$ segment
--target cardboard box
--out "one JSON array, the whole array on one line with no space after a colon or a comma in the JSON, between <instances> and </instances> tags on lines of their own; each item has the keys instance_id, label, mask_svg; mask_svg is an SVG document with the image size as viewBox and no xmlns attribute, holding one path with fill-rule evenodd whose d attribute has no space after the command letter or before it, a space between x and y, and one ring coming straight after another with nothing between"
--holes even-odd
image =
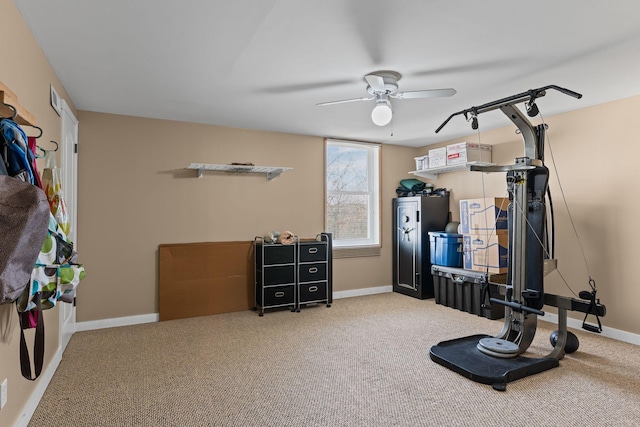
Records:
<instances>
[{"instance_id":1,"label":"cardboard box","mask_svg":"<svg viewBox=\"0 0 640 427\"><path fill-rule=\"evenodd\" d=\"M463 237L463 268L469 270L485 272L492 274L498 274L507 273L508 269L508 234L502 234L498 235L494 234L465 234Z\"/></svg>"},{"instance_id":2,"label":"cardboard box","mask_svg":"<svg viewBox=\"0 0 640 427\"><path fill-rule=\"evenodd\" d=\"M506 234L508 231L507 211L509 203L509 198L481 198L477 199L466 199L460 200L460 232L463 234Z\"/></svg>"},{"instance_id":3,"label":"cardboard box","mask_svg":"<svg viewBox=\"0 0 640 427\"><path fill-rule=\"evenodd\" d=\"M217 242L170 244L161 244L158 248L159 269L158 278L158 307L160 321L250 310L255 304L254 281L253 241L239 241L237 242Z\"/></svg>"},{"instance_id":4,"label":"cardboard box","mask_svg":"<svg viewBox=\"0 0 640 427\"><path fill-rule=\"evenodd\" d=\"M460 143L452 144L447 146L447 164L448 166L452 165L465 164L469 162L474 162L491 163L492 157L492 147L489 145L483 145L474 143L462 142Z\"/></svg>"},{"instance_id":5,"label":"cardboard box","mask_svg":"<svg viewBox=\"0 0 640 427\"><path fill-rule=\"evenodd\" d=\"M447 166L447 147L440 147L442 148L433 149L429 150L428 157L429 155L429 168L443 167Z\"/></svg>"},{"instance_id":6,"label":"cardboard box","mask_svg":"<svg viewBox=\"0 0 640 427\"><path fill-rule=\"evenodd\" d=\"M416 170L419 171L424 170L429 168L429 160L428 162L429 157L426 155L424 156L416 157L414 158L416 163Z\"/></svg>"}]
</instances>

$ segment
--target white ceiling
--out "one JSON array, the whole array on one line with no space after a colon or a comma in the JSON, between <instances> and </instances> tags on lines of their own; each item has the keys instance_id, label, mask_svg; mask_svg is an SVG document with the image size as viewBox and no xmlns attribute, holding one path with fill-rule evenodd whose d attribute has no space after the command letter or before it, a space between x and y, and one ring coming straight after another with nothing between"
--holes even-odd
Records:
<instances>
[{"instance_id":1,"label":"white ceiling","mask_svg":"<svg viewBox=\"0 0 640 427\"><path fill-rule=\"evenodd\" d=\"M517 0L178 0L170 1L148 0L14 0L76 107L84 110L221 125L234 127L414 146L423 146L474 133L462 116L457 116L437 135L434 130L452 113L531 89L553 84L584 94L580 101L551 90L537 103L544 116L640 94L640 2L636 0L539 0L526 2ZM398 90L405 91L454 87L459 93L450 98L392 100L394 115L391 125L378 128L369 117L375 101L347 103L320 107L315 103L368 96L363 75L386 68L403 74ZM480 116L480 130L511 124L502 114L496 111Z\"/></svg>"}]
</instances>

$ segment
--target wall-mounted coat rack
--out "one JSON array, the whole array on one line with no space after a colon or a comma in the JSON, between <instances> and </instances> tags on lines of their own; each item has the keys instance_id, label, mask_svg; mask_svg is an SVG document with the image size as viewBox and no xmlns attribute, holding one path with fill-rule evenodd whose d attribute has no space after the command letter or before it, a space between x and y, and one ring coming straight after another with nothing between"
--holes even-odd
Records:
<instances>
[{"instance_id":1,"label":"wall-mounted coat rack","mask_svg":"<svg viewBox=\"0 0 640 427\"><path fill-rule=\"evenodd\" d=\"M232 172L233 173L263 173L267 175L267 180L271 180L279 175L283 172L294 169L289 167L276 167L234 164L229 165L221 164L208 164L192 163L185 169L198 170L198 178L202 177L204 171Z\"/></svg>"},{"instance_id":2,"label":"wall-mounted coat rack","mask_svg":"<svg viewBox=\"0 0 640 427\"><path fill-rule=\"evenodd\" d=\"M6 85L0 82L0 117L13 117L14 113L17 113L14 121L21 125L35 125L36 120L34 116L19 104L17 97ZM11 108L11 107L15 108L15 112Z\"/></svg>"}]
</instances>

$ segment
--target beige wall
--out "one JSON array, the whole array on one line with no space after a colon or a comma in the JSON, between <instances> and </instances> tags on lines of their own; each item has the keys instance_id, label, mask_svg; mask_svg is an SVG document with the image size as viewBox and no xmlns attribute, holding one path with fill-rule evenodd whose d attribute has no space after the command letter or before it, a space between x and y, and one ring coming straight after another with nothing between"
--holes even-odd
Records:
<instances>
[{"instance_id":1,"label":"beige wall","mask_svg":"<svg viewBox=\"0 0 640 427\"><path fill-rule=\"evenodd\" d=\"M640 95L622 100L546 118L549 128L544 161L551 171L550 183L556 219L556 257L559 261L559 271L576 294L581 290L588 290L589 273L596 282L601 302L607 306L608 314L603 320L603 325L640 335L640 312L637 308L640 290L637 284L635 267L640 230L637 226L637 213L640 209L640 202L633 185L640 180L640 169L636 164L640 154L640 146L637 142L636 114L640 109ZM458 201L463 198L506 196L504 173L484 174L476 172L456 172L438 175L435 185L450 188L452 192L451 210L454 218L459 219ZM493 145L494 161L499 164L512 164L515 157L524 155L521 136L514 134L515 125L480 134L480 143ZM566 296L573 296L556 271L547 277L544 291ZM558 183L558 176L589 267L587 272L580 248L569 218ZM425 154L431 146L416 150L416 155ZM477 143L476 135L465 139ZM583 319L578 312L569 316ZM448 143L463 141L454 139ZM540 122L532 119L534 125ZM510 123L505 116L505 124Z\"/></svg>"},{"instance_id":2,"label":"beige wall","mask_svg":"<svg viewBox=\"0 0 640 427\"><path fill-rule=\"evenodd\" d=\"M75 112L73 104L23 20L20 14L11 0L0 0L0 37L6 52L5 58L0 63L0 80L15 93L21 105L36 117L36 122L43 130L43 134L38 143L47 150L55 147L48 141L53 140L60 142L61 128L61 119L50 106L50 85L54 86L61 98L66 99ZM29 382L21 376L19 366L19 343L20 335L15 307L10 305L0 305L0 381L8 380L8 403L0 412L0 425L13 425L22 412L24 406L38 382ZM49 365L59 346L59 309L45 311L46 346L45 351L45 369ZM25 131L30 135L37 135L37 131L25 126ZM33 342L31 331L27 331L27 339L31 347Z\"/></svg>"},{"instance_id":3,"label":"beige wall","mask_svg":"<svg viewBox=\"0 0 640 427\"><path fill-rule=\"evenodd\" d=\"M167 243L252 240L270 230L289 230L301 237L313 237L324 229L324 142L322 138L86 112L80 111L78 244L80 260L87 267L87 276L78 290L77 320L83 321L157 313L157 246ZM382 200L382 257L335 260L335 291L391 284L390 239L390 204L398 181L406 176L414 148L385 146L381 149L384 186ZM294 168L268 182L264 174L231 174L207 172L198 179L195 171L183 169L191 163L249 162L262 166L281 166Z\"/></svg>"}]
</instances>

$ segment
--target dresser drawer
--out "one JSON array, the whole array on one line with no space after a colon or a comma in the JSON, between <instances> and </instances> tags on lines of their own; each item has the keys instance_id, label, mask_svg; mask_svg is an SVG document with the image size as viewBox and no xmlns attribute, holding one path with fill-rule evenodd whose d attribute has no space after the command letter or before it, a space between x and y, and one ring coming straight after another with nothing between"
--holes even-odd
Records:
<instances>
[{"instance_id":1,"label":"dresser drawer","mask_svg":"<svg viewBox=\"0 0 640 427\"><path fill-rule=\"evenodd\" d=\"M328 300L327 287L327 281L307 284L300 284L299 289L300 294L299 299L300 303L315 301L323 301Z\"/></svg>"},{"instance_id":2,"label":"dresser drawer","mask_svg":"<svg viewBox=\"0 0 640 427\"><path fill-rule=\"evenodd\" d=\"M327 244L322 242L315 242L311 243L301 242L299 245L299 262L327 261Z\"/></svg>"},{"instance_id":3,"label":"dresser drawer","mask_svg":"<svg viewBox=\"0 0 640 427\"><path fill-rule=\"evenodd\" d=\"M324 261L319 263L301 264L299 266L299 282L309 282L327 280L327 265Z\"/></svg>"},{"instance_id":4,"label":"dresser drawer","mask_svg":"<svg viewBox=\"0 0 640 427\"><path fill-rule=\"evenodd\" d=\"M263 249L264 265L285 264L293 264L295 261L295 245L266 244ZM258 252L257 263L260 267L263 261L260 255L260 249L263 245L258 245Z\"/></svg>"},{"instance_id":5,"label":"dresser drawer","mask_svg":"<svg viewBox=\"0 0 640 427\"><path fill-rule=\"evenodd\" d=\"M257 304L263 307L289 305L295 305L295 285L288 285L286 286L282 286L264 287L264 304L262 300L262 293L260 292L260 288L257 288L256 295Z\"/></svg>"},{"instance_id":6,"label":"dresser drawer","mask_svg":"<svg viewBox=\"0 0 640 427\"><path fill-rule=\"evenodd\" d=\"M264 266L262 271L256 271L256 278L259 284L270 285L287 284L295 282L295 265L279 265L277 266ZM263 274L264 276L264 282L261 282Z\"/></svg>"}]
</instances>

